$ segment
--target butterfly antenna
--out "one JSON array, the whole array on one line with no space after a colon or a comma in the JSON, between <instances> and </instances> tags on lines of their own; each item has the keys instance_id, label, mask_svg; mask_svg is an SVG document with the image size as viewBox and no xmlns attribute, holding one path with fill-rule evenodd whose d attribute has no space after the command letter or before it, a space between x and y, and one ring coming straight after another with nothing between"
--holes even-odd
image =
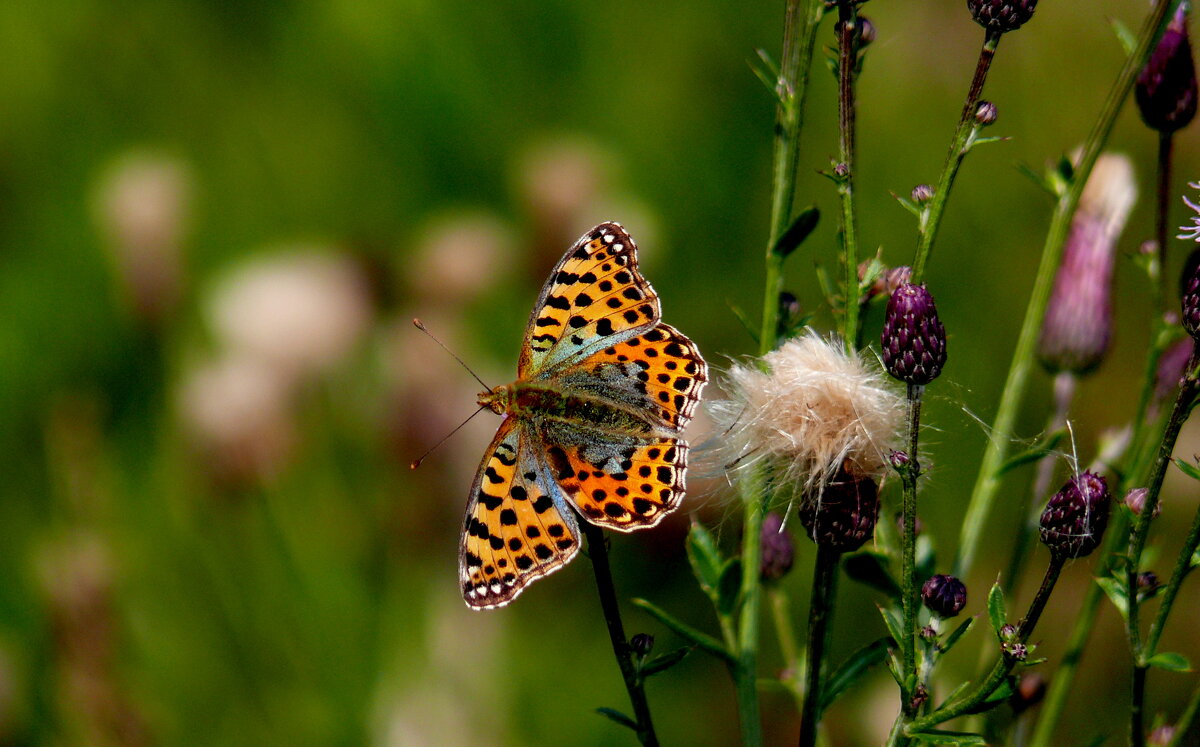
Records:
<instances>
[{"instance_id":1,"label":"butterfly antenna","mask_svg":"<svg viewBox=\"0 0 1200 747\"><path fill-rule=\"evenodd\" d=\"M450 355L466 370L486 389L490 391L493 388L488 385L457 355L452 351L427 329L422 321L418 318L414 318L413 323L415 327L423 332L432 339Z\"/></svg>"},{"instance_id":2,"label":"butterfly antenna","mask_svg":"<svg viewBox=\"0 0 1200 747\"><path fill-rule=\"evenodd\" d=\"M410 463L410 469L414 470L421 466L423 460L455 434L471 420L486 408L486 406L482 406L461 423L418 458Z\"/></svg>"}]
</instances>

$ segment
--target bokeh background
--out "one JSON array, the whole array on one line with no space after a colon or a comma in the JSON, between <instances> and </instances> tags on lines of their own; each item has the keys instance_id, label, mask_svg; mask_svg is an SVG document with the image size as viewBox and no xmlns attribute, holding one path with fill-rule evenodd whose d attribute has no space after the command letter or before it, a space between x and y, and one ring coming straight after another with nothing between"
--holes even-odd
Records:
<instances>
[{"instance_id":1,"label":"bokeh background","mask_svg":"<svg viewBox=\"0 0 1200 747\"><path fill-rule=\"evenodd\" d=\"M409 323L416 315L493 385L511 380L528 307L558 255L599 219L619 219L633 232L671 323L688 332L717 369L754 348L730 307L757 315L769 201L772 101L748 66L759 46L778 54L782 3L348 0L242 3L220 0L14 1L0 17L0 744L624 744L632 738L592 709L627 706L586 560L578 560L501 611L469 612L459 599L455 557L468 486L496 418L481 415L412 473L407 465L473 411L478 384ZM972 153L959 180L928 276L950 335L950 362L926 407L931 470L921 516L947 567L1048 222L1049 200L1016 166L1040 168L1081 143L1123 58L1109 19L1137 27L1148 4L1123 0L1046 1L1026 28L1004 38L986 93L1001 113L990 133L1013 138ZM879 31L861 79L859 197L862 243L896 265L911 260L915 222L890 196L936 178L983 37L959 0L877 1L864 6ZM1094 455L1096 434L1131 417L1148 323L1147 287L1129 257L1151 232L1154 137L1127 106L1111 144L1134 158L1143 192L1120 246L1117 339L1107 364L1083 385L1075 415L1080 459ZM709 631L716 623L688 571L682 545L690 515L709 523L731 551L738 543L737 513L718 474L695 469L685 509L657 530L612 539L620 595L646 597ZM818 59L804 140L799 202L819 205L827 217L789 266L788 286L828 329L813 269L835 269L834 190L818 173L836 151L834 82ZM723 667L698 653L650 683L649 693L664 744L724 745L738 738L733 692ZM1061 728L1064 744L1122 733L1128 659L1113 610L1106 607ZM882 670L851 692L827 717L834 744L878 744L895 712L895 688ZM973 612L1003 563L1029 487L1027 470L1008 479L970 587ZM834 659L883 633L870 591L843 583ZM1038 631L1054 664L1092 564L1071 565ZM1158 529L1164 574L1198 501L1194 486L1170 480ZM1188 586L1163 645L1200 661L1195 590ZM1149 701L1174 719L1195 683L1194 675L1153 673ZM764 695L764 718L771 743L792 742L799 720L787 697ZM1032 439L1044 424L1049 377L1037 374L1020 427ZM947 665L950 676L973 677L985 636L976 630ZM813 548L806 541L786 583L803 615ZM1200 174L1194 128L1178 136L1178 186ZM643 613L627 607L628 630L653 632L662 651L682 643ZM1193 423L1176 453L1200 452L1200 433ZM771 635L765 636L763 672L779 666Z\"/></svg>"}]
</instances>

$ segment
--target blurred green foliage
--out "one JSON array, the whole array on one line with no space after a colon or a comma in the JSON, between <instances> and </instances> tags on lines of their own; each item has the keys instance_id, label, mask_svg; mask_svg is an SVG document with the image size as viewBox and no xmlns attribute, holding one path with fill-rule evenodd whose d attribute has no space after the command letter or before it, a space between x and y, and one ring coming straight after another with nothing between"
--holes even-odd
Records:
<instances>
[{"instance_id":1,"label":"blurred green foliage","mask_svg":"<svg viewBox=\"0 0 1200 747\"><path fill-rule=\"evenodd\" d=\"M716 366L753 348L728 305L756 314L768 215L771 101L747 66L757 47L779 48L781 3L521 2L102 0L44 3L15 0L0 19L0 672L0 743L615 744L630 737L592 709L627 706L584 558L534 587L506 610L472 614L458 600L455 558L466 492L493 421L474 423L412 474L406 464L472 411L473 382L406 321L420 314L493 384L510 375L528 307L559 251L597 220L619 219L633 231L670 322L687 331ZM1048 200L1014 166L1050 163L1081 142L1123 57L1108 18L1137 26L1143 4L1093 0L1044 4L1027 28L1004 38L985 96L1000 108L992 133L1013 137L969 156L927 275L950 335L950 362L926 409L931 468L921 519L948 559L984 436L1025 301L1049 212ZM895 265L910 260L916 226L890 195L936 179L982 35L958 0L874 1L863 8L879 29L861 80L859 196L862 244ZM288 257L299 243L354 263L368 317L336 360L286 387L277 421L231 444L209 442L194 408L236 431L257 410L216 387L193 404L196 372L229 359L232 333L218 322L222 285L250 256ZM1127 256L1151 233L1150 199L1142 198L1121 244L1118 342L1108 364L1084 385L1076 418L1080 459L1091 458L1097 433L1130 417L1147 325L1146 285ZM121 211L139 211L110 194L129 158L163 164L180 206L176 238L151 247L177 253L176 284L144 291L123 244ZM650 699L665 743L730 744L737 735L732 689L721 666L697 654L650 682ZM654 532L612 538L618 590L714 625L685 565L683 515ZM1123 698L1126 652L1107 610L1062 733L1120 732L1121 709L1090 706ZM818 68L804 138L799 200L834 216L834 190L817 173L836 151L833 78ZM882 672L828 715L837 743L876 743L894 715L894 691ZM827 217L790 263L789 288L827 325L811 267L835 265L834 221ZM833 659L882 633L867 590L844 585ZM721 480L696 469L689 504L733 547L738 538ZM1089 568L1073 566L1047 614L1045 653L1055 660ZM1155 140L1128 107L1111 145L1134 156L1145 196L1151 194ZM1001 568L1028 487L1014 475L979 569ZM797 721L790 698L768 694L763 706L769 741L792 741ZM1196 496L1168 494L1160 535L1176 543ZM1199 611L1188 599L1163 647L1200 658L1186 631ZM1194 130L1177 138L1179 184L1200 172ZM1039 378L1020 431L1032 439L1042 426L1048 381ZM1149 700L1176 714L1185 692L1159 674ZM679 643L644 615L627 607L627 629L655 633L664 652ZM981 639L960 648L958 675L971 677ZM810 546L787 583L804 599ZM166 294L160 307L138 302L142 291ZM982 590L995 571L981 569L969 588Z\"/></svg>"}]
</instances>

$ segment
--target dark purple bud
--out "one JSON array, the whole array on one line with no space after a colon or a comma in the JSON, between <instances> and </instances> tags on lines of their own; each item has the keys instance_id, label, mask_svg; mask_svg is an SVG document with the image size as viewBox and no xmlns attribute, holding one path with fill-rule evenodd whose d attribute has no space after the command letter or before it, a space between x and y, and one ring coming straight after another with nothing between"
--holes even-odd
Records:
<instances>
[{"instance_id":1,"label":"dark purple bud","mask_svg":"<svg viewBox=\"0 0 1200 747\"><path fill-rule=\"evenodd\" d=\"M1163 353L1159 360L1156 375L1155 387L1151 404L1151 413L1148 417L1152 419L1164 402L1172 398L1178 389L1185 374L1194 349L1196 344L1190 337L1176 342Z\"/></svg>"},{"instance_id":2,"label":"dark purple bud","mask_svg":"<svg viewBox=\"0 0 1200 747\"><path fill-rule=\"evenodd\" d=\"M654 647L655 640L653 635L645 633L637 633L629 641L630 648L636 656L644 657L648 655Z\"/></svg>"},{"instance_id":3,"label":"dark purple bud","mask_svg":"<svg viewBox=\"0 0 1200 747\"><path fill-rule=\"evenodd\" d=\"M1175 132L1190 123L1196 113L1198 96L1197 81L1186 21L1185 4L1181 4L1139 76L1135 90L1135 95L1142 118L1149 127L1163 133Z\"/></svg>"},{"instance_id":4,"label":"dark purple bud","mask_svg":"<svg viewBox=\"0 0 1200 747\"><path fill-rule=\"evenodd\" d=\"M1148 599L1153 596L1154 592L1159 588L1160 584L1157 575L1151 571L1146 571L1138 574L1136 581L1137 587L1137 591L1140 600Z\"/></svg>"},{"instance_id":5,"label":"dark purple bud","mask_svg":"<svg viewBox=\"0 0 1200 747\"><path fill-rule=\"evenodd\" d=\"M923 603L930 611L942 618L951 618L957 616L965 606L967 599L967 589L964 583L954 576L939 574L933 576L926 581L922 588L921 593Z\"/></svg>"},{"instance_id":6,"label":"dark purple bud","mask_svg":"<svg viewBox=\"0 0 1200 747\"><path fill-rule=\"evenodd\" d=\"M1084 557L1094 551L1099 544L1108 521L1110 498L1107 483L1102 476L1086 471L1068 481L1050 500L1040 519L1040 530L1041 540L1055 556L1067 559Z\"/></svg>"},{"instance_id":7,"label":"dark purple bud","mask_svg":"<svg viewBox=\"0 0 1200 747\"><path fill-rule=\"evenodd\" d=\"M938 377L946 361L946 331L939 319L933 297L923 286L906 283L895 290L888 303L881 340L884 365L892 376L909 384L924 385Z\"/></svg>"},{"instance_id":8,"label":"dark purple bud","mask_svg":"<svg viewBox=\"0 0 1200 747\"><path fill-rule=\"evenodd\" d=\"M1017 29L1030 19L1034 11L1037 0L967 0L967 6L976 22L986 29L1006 33Z\"/></svg>"},{"instance_id":9,"label":"dark purple bud","mask_svg":"<svg viewBox=\"0 0 1200 747\"><path fill-rule=\"evenodd\" d=\"M1023 675L1008 702L1016 715L1018 715L1039 704L1046 694L1047 686L1045 678L1039 674L1030 672Z\"/></svg>"},{"instance_id":10,"label":"dark purple bud","mask_svg":"<svg viewBox=\"0 0 1200 747\"><path fill-rule=\"evenodd\" d=\"M1007 641L1001 644L1002 652L1008 657L1017 661L1024 661L1028 655L1028 650L1026 645L1018 641Z\"/></svg>"},{"instance_id":11,"label":"dark purple bud","mask_svg":"<svg viewBox=\"0 0 1200 747\"><path fill-rule=\"evenodd\" d=\"M791 535L784 527L782 518L776 512L770 512L764 517L761 532L761 553L760 576L764 581L771 581L780 579L793 567L795 551Z\"/></svg>"},{"instance_id":12,"label":"dark purple bud","mask_svg":"<svg viewBox=\"0 0 1200 747\"><path fill-rule=\"evenodd\" d=\"M1052 372L1089 373L1101 363L1109 347L1112 334L1113 316L1112 306L1113 274L1117 242L1136 197L1136 189L1131 161L1122 155L1103 154L1098 160L1085 188L1064 247L1062 259L1044 317L1038 345L1038 355L1044 366Z\"/></svg>"},{"instance_id":13,"label":"dark purple bud","mask_svg":"<svg viewBox=\"0 0 1200 747\"><path fill-rule=\"evenodd\" d=\"M851 552L856 550L872 537L878 514L878 504L877 485L868 477L856 478L843 467L823 488L805 496L799 508L799 518L809 537L818 544L830 547L841 552Z\"/></svg>"},{"instance_id":14,"label":"dark purple bud","mask_svg":"<svg viewBox=\"0 0 1200 747\"><path fill-rule=\"evenodd\" d=\"M994 124L998 117L998 111L996 105L989 101L981 101L977 106L975 113L975 121L979 126L984 127Z\"/></svg>"},{"instance_id":15,"label":"dark purple bud","mask_svg":"<svg viewBox=\"0 0 1200 747\"><path fill-rule=\"evenodd\" d=\"M899 450L894 450L889 455L889 460L892 466L898 469L905 466L910 462L910 458L907 452Z\"/></svg>"},{"instance_id":16,"label":"dark purple bud","mask_svg":"<svg viewBox=\"0 0 1200 747\"><path fill-rule=\"evenodd\" d=\"M999 635L1002 642L1011 642L1017 640L1018 634L1018 630L1016 626L1010 623L1006 623L1000 628Z\"/></svg>"},{"instance_id":17,"label":"dark purple bud","mask_svg":"<svg viewBox=\"0 0 1200 747\"><path fill-rule=\"evenodd\" d=\"M860 49L867 47L876 39L877 31L872 21L867 16L858 15L859 31L859 40L858 45Z\"/></svg>"},{"instance_id":18,"label":"dark purple bud","mask_svg":"<svg viewBox=\"0 0 1200 747\"><path fill-rule=\"evenodd\" d=\"M1134 515L1140 516L1144 509L1149 492L1147 488L1135 488L1128 491L1124 499L1125 505L1131 510ZM1155 505L1151 518L1157 518L1161 511L1161 499Z\"/></svg>"},{"instance_id":19,"label":"dark purple bud","mask_svg":"<svg viewBox=\"0 0 1200 747\"><path fill-rule=\"evenodd\" d=\"M923 205L931 200L934 196L935 192L932 186L925 184L919 184L911 191L911 200L918 205Z\"/></svg>"},{"instance_id":20,"label":"dark purple bud","mask_svg":"<svg viewBox=\"0 0 1200 747\"><path fill-rule=\"evenodd\" d=\"M1181 298L1182 324L1193 340L1200 341L1200 249L1195 249L1187 258L1181 278Z\"/></svg>"}]
</instances>

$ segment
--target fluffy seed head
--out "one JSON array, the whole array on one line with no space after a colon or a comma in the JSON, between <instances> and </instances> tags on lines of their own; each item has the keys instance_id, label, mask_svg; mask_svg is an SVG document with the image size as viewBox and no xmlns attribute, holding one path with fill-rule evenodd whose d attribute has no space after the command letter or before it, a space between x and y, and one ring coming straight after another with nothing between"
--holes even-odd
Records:
<instances>
[{"instance_id":1,"label":"fluffy seed head","mask_svg":"<svg viewBox=\"0 0 1200 747\"><path fill-rule=\"evenodd\" d=\"M714 450L724 467L743 467L765 459L775 473L776 484L797 486L799 492L814 493L842 467L855 476L882 476L888 467L888 454L896 445L903 414L904 400L888 386L881 372L856 356L846 355L840 343L825 340L812 333L792 339L762 359L762 368L754 363L736 364L729 371L723 387L732 399L715 403L710 407L722 435Z\"/></svg>"},{"instance_id":2,"label":"fluffy seed head","mask_svg":"<svg viewBox=\"0 0 1200 747\"><path fill-rule=\"evenodd\" d=\"M921 285L906 283L895 290L888 303L881 339L884 364L893 377L910 384L925 385L935 379L940 373L946 361L946 336L944 327L940 321L932 295Z\"/></svg>"},{"instance_id":3,"label":"fluffy seed head","mask_svg":"<svg viewBox=\"0 0 1200 747\"><path fill-rule=\"evenodd\" d=\"M1084 557L1094 551L1100 542L1108 520L1110 496L1106 481L1102 476L1087 471L1070 479L1050 500L1040 519L1041 539L1055 556L1068 559Z\"/></svg>"},{"instance_id":4,"label":"fluffy seed head","mask_svg":"<svg viewBox=\"0 0 1200 747\"><path fill-rule=\"evenodd\" d=\"M933 613L943 618L951 618L958 615L965 606L967 599L967 589L964 583L956 577L943 574L938 574L929 578L924 584L921 591L923 604Z\"/></svg>"},{"instance_id":5,"label":"fluffy seed head","mask_svg":"<svg viewBox=\"0 0 1200 747\"><path fill-rule=\"evenodd\" d=\"M804 496L799 507L799 517L810 539L819 545L826 546L841 552L851 552L856 550L872 537L878 514L878 493L876 484L871 478L854 476L843 469L818 491Z\"/></svg>"},{"instance_id":6,"label":"fluffy seed head","mask_svg":"<svg viewBox=\"0 0 1200 747\"><path fill-rule=\"evenodd\" d=\"M1196 114L1198 93L1197 79L1186 21L1185 4L1181 4L1139 76L1135 90L1135 96L1143 120L1151 128L1165 133L1174 132L1188 125Z\"/></svg>"},{"instance_id":7,"label":"fluffy seed head","mask_svg":"<svg viewBox=\"0 0 1200 747\"><path fill-rule=\"evenodd\" d=\"M1029 20L1034 12L1038 0L967 0L967 6L976 22L986 29L1006 33L1017 29Z\"/></svg>"}]
</instances>

